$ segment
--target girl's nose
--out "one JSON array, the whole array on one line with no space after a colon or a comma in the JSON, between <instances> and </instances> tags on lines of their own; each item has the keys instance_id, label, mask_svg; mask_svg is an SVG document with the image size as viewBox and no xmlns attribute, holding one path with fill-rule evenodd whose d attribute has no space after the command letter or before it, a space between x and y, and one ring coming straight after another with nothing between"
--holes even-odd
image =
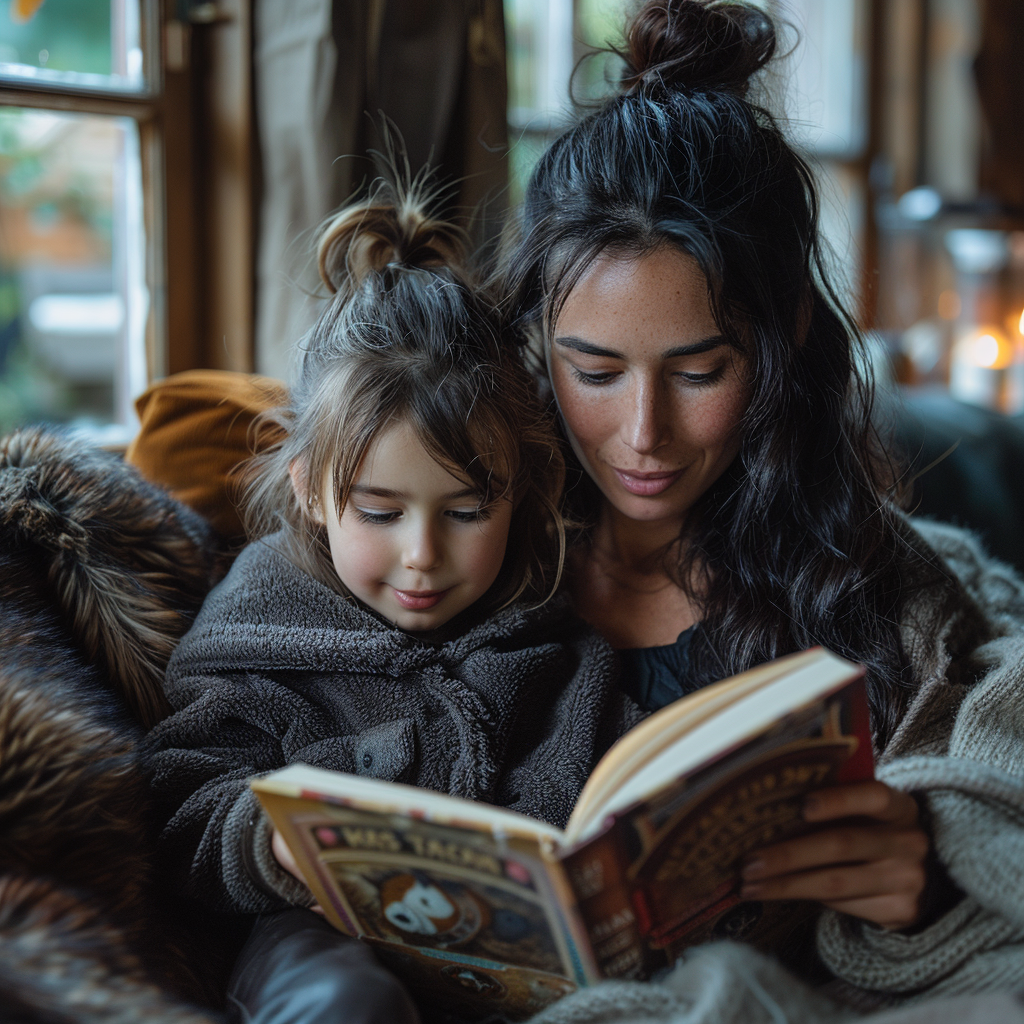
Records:
<instances>
[{"instance_id":1,"label":"girl's nose","mask_svg":"<svg viewBox=\"0 0 1024 1024\"><path fill-rule=\"evenodd\" d=\"M438 567L443 558L443 546L436 532L431 526L425 524L413 528L410 532L405 549L405 567L416 571L425 572Z\"/></svg>"},{"instance_id":2,"label":"girl's nose","mask_svg":"<svg viewBox=\"0 0 1024 1024\"><path fill-rule=\"evenodd\" d=\"M659 394L659 390L653 382L639 382L630 396L630 408L624 419L624 442L638 454L650 454L662 446L668 439L668 421L667 396Z\"/></svg>"}]
</instances>

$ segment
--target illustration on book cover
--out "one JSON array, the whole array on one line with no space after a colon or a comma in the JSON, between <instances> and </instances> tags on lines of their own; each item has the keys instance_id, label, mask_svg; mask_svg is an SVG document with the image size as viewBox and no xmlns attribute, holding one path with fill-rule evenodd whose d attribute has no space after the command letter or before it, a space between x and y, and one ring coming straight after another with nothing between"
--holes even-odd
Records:
<instances>
[{"instance_id":1,"label":"illustration on book cover","mask_svg":"<svg viewBox=\"0 0 1024 1024\"><path fill-rule=\"evenodd\" d=\"M498 1001L532 1013L577 987L566 976L566 952L549 914L552 904L543 869L479 833L463 833L397 818L385 829L380 817L369 818L350 808L337 808L338 821L327 823L322 814L292 821L312 856L339 915L422 997L429 992L450 1002L454 991L470 1003Z\"/></svg>"}]
</instances>

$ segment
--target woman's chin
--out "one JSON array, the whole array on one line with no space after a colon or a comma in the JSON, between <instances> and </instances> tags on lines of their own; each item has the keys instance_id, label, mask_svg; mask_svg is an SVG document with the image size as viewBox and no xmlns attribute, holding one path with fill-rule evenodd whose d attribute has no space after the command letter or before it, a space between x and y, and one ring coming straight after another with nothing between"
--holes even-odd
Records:
<instances>
[{"instance_id":1,"label":"woman's chin","mask_svg":"<svg viewBox=\"0 0 1024 1024\"><path fill-rule=\"evenodd\" d=\"M605 491L605 497L620 517L639 523L648 524L663 524L671 527L678 533L693 502L681 502L678 496L661 495L644 497L619 490L614 496Z\"/></svg>"}]
</instances>

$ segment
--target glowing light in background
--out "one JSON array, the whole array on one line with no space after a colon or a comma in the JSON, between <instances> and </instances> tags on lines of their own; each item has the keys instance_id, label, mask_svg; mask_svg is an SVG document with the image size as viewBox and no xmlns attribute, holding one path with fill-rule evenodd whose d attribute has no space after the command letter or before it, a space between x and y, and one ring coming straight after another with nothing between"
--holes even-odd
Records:
<instances>
[{"instance_id":1,"label":"glowing light in background","mask_svg":"<svg viewBox=\"0 0 1024 1024\"><path fill-rule=\"evenodd\" d=\"M16 23L24 23L31 19L42 5L43 0L12 0L10 12L11 20Z\"/></svg>"}]
</instances>

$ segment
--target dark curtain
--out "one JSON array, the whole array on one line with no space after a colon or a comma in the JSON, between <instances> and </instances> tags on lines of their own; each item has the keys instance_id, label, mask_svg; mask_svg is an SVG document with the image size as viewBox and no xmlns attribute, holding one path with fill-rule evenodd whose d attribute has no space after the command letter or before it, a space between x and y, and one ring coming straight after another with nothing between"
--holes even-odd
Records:
<instances>
[{"instance_id":1,"label":"dark curtain","mask_svg":"<svg viewBox=\"0 0 1024 1024\"><path fill-rule=\"evenodd\" d=\"M495 239L504 215L507 183L506 66L502 0L255 0L255 78L262 186L257 282L257 366L262 373L286 379L291 349L317 313L319 288L311 253L314 231L326 216L377 176L374 152L383 148L380 127L384 116L396 127L414 170L429 163L455 186L448 211L468 227L479 245Z\"/></svg>"}]
</instances>

